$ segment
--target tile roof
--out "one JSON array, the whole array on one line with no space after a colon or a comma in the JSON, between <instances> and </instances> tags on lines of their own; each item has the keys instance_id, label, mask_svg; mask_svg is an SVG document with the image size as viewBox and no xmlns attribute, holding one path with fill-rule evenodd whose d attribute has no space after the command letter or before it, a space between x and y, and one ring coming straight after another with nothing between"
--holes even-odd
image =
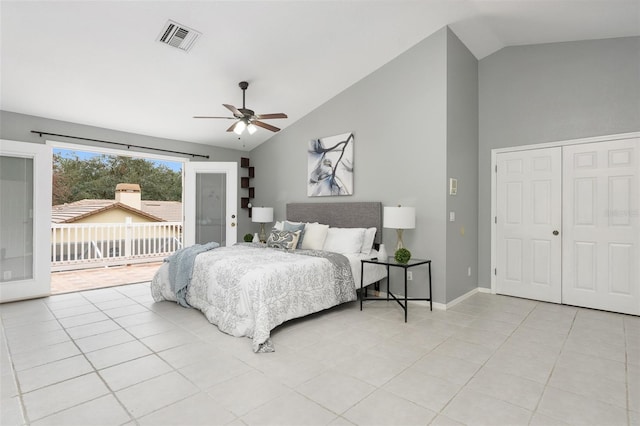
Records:
<instances>
[{"instance_id":1,"label":"tile roof","mask_svg":"<svg viewBox=\"0 0 640 426\"><path fill-rule=\"evenodd\" d=\"M52 223L72 223L95 214L112 209L117 208L124 209L148 218L152 221L156 221L160 222L167 221L182 221L182 203L175 201L160 201L142 200L142 209L140 210L114 200L88 199L84 199L76 202L53 206L52 209Z\"/></svg>"}]
</instances>

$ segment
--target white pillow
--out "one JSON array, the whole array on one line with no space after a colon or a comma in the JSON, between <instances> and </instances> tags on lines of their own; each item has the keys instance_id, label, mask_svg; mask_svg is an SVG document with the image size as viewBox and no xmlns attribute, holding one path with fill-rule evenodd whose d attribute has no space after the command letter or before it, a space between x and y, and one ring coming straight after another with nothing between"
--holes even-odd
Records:
<instances>
[{"instance_id":1,"label":"white pillow","mask_svg":"<svg viewBox=\"0 0 640 426\"><path fill-rule=\"evenodd\" d=\"M363 243L360 251L362 254L369 255L373 247L373 245L376 233L376 227L366 228L364 235Z\"/></svg>"},{"instance_id":2,"label":"white pillow","mask_svg":"<svg viewBox=\"0 0 640 426\"><path fill-rule=\"evenodd\" d=\"M359 253L362 247L365 230L364 228L329 228L324 245L323 250L335 252L343 254L352 254Z\"/></svg>"},{"instance_id":3,"label":"white pillow","mask_svg":"<svg viewBox=\"0 0 640 426\"><path fill-rule=\"evenodd\" d=\"M301 246L302 249L318 250L322 250L329 230L329 225L320 224L316 222L317 223L307 223L305 227L305 231Z\"/></svg>"}]
</instances>

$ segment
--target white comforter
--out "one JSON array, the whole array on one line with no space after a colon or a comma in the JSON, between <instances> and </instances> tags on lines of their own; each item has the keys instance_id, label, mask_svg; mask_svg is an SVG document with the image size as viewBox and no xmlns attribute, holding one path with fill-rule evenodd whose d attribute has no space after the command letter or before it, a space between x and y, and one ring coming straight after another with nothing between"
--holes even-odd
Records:
<instances>
[{"instance_id":1,"label":"white comforter","mask_svg":"<svg viewBox=\"0 0 640 426\"><path fill-rule=\"evenodd\" d=\"M196 256L191 284L185 298L190 305L202 311L210 322L217 325L220 330L235 336L247 336L253 338L253 351L273 351L269 338L271 330L285 321L320 311L345 302L356 300L355 286L348 261L342 256L333 254L333 261L320 257L292 253L281 250L247 245L237 245L230 247L222 247ZM164 264L152 279L151 288L154 300L176 300L168 281L168 264ZM336 255L343 259L336 261ZM343 266L335 266L342 262Z\"/></svg>"}]
</instances>

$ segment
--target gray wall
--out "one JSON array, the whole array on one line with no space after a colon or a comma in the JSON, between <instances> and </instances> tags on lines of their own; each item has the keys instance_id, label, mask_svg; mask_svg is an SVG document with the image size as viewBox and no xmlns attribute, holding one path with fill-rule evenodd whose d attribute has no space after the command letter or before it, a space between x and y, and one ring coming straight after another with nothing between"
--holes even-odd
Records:
<instances>
[{"instance_id":1,"label":"gray wall","mask_svg":"<svg viewBox=\"0 0 640 426\"><path fill-rule=\"evenodd\" d=\"M479 286L490 287L491 201L491 149L636 131L640 131L640 37L623 38L510 47L505 48L479 61L479 191Z\"/></svg>"},{"instance_id":2,"label":"gray wall","mask_svg":"<svg viewBox=\"0 0 640 426\"><path fill-rule=\"evenodd\" d=\"M251 152L257 175L255 181L257 203L273 206L277 220L284 219L286 202L380 201L388 207L399 204L416 207L416 229L405 231L404 242L415 257L432 259L434 301L442 303L451 300L449 293L456 295L477 285L466 276L467 264L476 270L477 246L475 237L476 219L472 217L477 206L475 178L477 166L477 61L447 28L443 28L341 93ZM355 132L354 157L354 195L349 197L311 198L306 196L307 148L310 139L349 132ZM454 247L463 257L463 264L447 264L448 229L446 225L447 209L447 170L460 176L470 189L452 203L452 208L469 209L469 216L461 212L467 232L464 240L452 235ZM427 297L425 267L414 270L414 283L409 284L409 296ZM385 229L383 240L392 253L396 240L395 230ZM447 123L448 100L456 120L471 120L458 128L455 122ZM402 293L399 271L392 271L392 290ZM449 129L456 141L449 151L457 158L448 163L447 133ZM449 98L447 78L460 85ZM466 68L448 75L447 66ZM450 291L448 276L449 271L456 277ZM449 39L454 60L447 61Z\"/></svg>"},{"instance_id":3,"label":"gray wall","mask_svg":"<svg viewBox=\"0 0 640 426\"><path fill-rule=\"evenodd\" d=\"M40 137L36 134L31 133L31 129L50 133L61 134L125 143L183 152L206 155L211 155L209 160L198 158L193 161L230 161L238 163L238 176L244 176L243 171L239 168L240 158L248 156L246 152L208 146L181 141L165 139L101 128L5 111L0 111L0 139L37 143L45 143L47 139L87 146L99 146L109 148L123 149L123 147L78 140L44 136ZM251 223L246 210L241 210L238 201L238 239L241 240L244 233L257 231L258 227ZM144 152L146 151L132 148L131 151ZM244 194L238 186L238 194ZM157 154L163 154L159 152L148 151Z\"/></svg>"},{"instance_id":4,"label":"gray wall","mask_svg":"<svg viewBox=\"0 0 640 426\"><path fill-rule=\"evenodd\" d=\"M455 196L447 195L447 212L455 212L455 222L448 221L446 229L447 236L446 253L446 301L450 302L477 287L477 268L478 198L477 194L478 156L478 61L452 31L448 29L447 47L447 178L456 178L458 182L458 190ZM448 179L443 190L448 192ZM470 267L472 275L467 275Z\"/></svg>"}]
</instances>

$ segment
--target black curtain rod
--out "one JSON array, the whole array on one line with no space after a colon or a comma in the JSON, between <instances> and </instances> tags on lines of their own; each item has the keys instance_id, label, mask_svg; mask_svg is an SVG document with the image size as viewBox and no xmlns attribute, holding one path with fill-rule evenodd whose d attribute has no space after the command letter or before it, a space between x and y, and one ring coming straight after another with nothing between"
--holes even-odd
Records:
<instances>
[{"instance_id":1,"label":"black curtain rod","mask_svg":"<svg viewBox=\"0 0 640 426\"><path fill-rule=\"evenodd\" d=\"M194 157L199 157L208 159L211 157L208 155L204 155L188 153L177 151L142 146L131 144L122 143L102 140L89 138L58 134L32 130L31 133L37 134L41 137L44 135L53 136L76 139L110 144L127 147L128 150L132 147L162 152L169 153L184 155Z\"/></svg>"}]
</instances>

